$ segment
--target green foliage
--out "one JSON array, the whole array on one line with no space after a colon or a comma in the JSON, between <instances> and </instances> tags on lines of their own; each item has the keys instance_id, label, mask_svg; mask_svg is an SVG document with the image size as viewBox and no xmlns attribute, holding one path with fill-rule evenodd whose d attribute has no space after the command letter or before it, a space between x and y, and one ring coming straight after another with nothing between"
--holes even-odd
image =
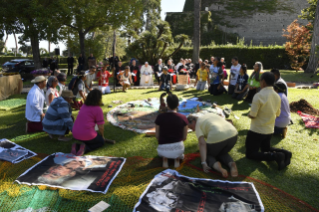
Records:
<instances>
[{"instance_id":1,"label":"green foliage","mask_svg":"<svg viewBox=\"0 0 319 212\"><path fill-rule=\"evenodd\" d=\"M28 45L27 46L24 42L20 47L19 50L21 51L25 54L27 54L27 56L30 55L32 55L32 47Z\"/></svg>"},{"instance_id":2,"label":"green foliage","mask_svg":"<svg viewBox=\"0 0 319 212\"><path fill-rule=\"evenodd\" d=\"M309 4L309 6L301 11L301 15L299 15L299 18L307 20L312 24L310 28L309 29L313 30L313 24L315 19L317 3L318 0L307 0Z\"/></svg>"},{"instance_id":3,"label":"green foliage","mask_svg":"<svg viewBox=\"0 0 319 212\"><path fill-rule=\"evenodd\" d=\"M175 35L175 42L180 44L178 47L174 49L169 47L174 44L174 41L171 34L170 28L168 23L159 19L158 20L156 26L150 31L145 31L138 36L136 36L136 40L129 45L127 49L127 54L138 59L142 63L147 61L151 64L155 64L159 58L166 59L174 55L182 46L188 39L188 35Z\"/></svg>"},{"instance_id":4,"label":"green foliage","mask_svg":"<svg viewBox=\"0 0 319 212\"><path fill-rule=\"evenodd\" d=\"M220 57L225 57L227 67L231 67L231 57L237 56L241 64L245 63L249 67L247 68L252 68L256 61L261 61L265 69L275 68L286 69L290 69L290 61L288 56L285 51L285 47L281 46L270 46L266 47L260 46L246 46L224 45L218 46L209 46L201 47L200 57L204 60L205 59L209 60L211 56ZM181 58L191 58L193 50L192 48L182 48L178 53L174 55L173 59L175 63Z\"/></svg>"}]
</instances>

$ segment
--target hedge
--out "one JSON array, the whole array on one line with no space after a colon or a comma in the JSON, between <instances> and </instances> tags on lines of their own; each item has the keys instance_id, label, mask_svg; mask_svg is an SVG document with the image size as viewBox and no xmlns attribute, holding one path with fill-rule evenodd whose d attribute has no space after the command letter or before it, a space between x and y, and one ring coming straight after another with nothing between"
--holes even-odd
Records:
<instances>
[{"instance_id":1,"label":"hedge","mask_svg":"<svg viewBox=\"0 0 319 212\"><path fill-rule=\"evenodd\" d=\"M269 47L240 47L228 46L222 47L218 46L216 47L201 47L200 57L204 60L206 59L210 60L210 56L220 57L224 57L226 64L227 68L230 68L231 64L231 59L236 55L239 59L240 64L246 63L248 69L252 69L256 61L259 61L263 63L264 69L278 68L281 69L290 69L290 61L288 56L285 51L285 48L281 46ZM179 62L180 58L192 58L193 48L183 48L172 57L175 63Z\"/></svg>"}]
</instances>

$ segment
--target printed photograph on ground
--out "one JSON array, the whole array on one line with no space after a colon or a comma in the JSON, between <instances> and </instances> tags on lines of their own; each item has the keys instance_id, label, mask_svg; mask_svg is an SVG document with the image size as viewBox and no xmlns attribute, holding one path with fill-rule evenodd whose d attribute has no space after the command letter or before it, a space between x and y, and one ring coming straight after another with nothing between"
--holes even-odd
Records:
<instances>
[{"instance_id":1,"label":"printed photograph on ground","mask_svg":"<svg viewBox=\"0 0 319 212\"><path fill-rule=\"evenodd\" d=\"M234 182L187 177L179 174L177 171L168 169L156 175L140 198L138 203L135 205L134 212L152 212L156 211L165 212L184 212L188 211L207 212L261 212L265 210L258 193L255 188L253 183L243 182Z\"/></svg>"},{"instance_id":2,"label":"printed photograph on ground","mask_svg":"<svg viewBox=\"0 0 319 212\"><path fill-rule=\"evenodd\" d=\"M7 139L0 139L0 160L4 160L12 163L15 164L32 157L37 155L37 154L19 145L12 142Z\"/></svg>"},{"instance_id":3,"label":"printed photograph on ground","mask_svg":"<svg viewBox=\"0 0 319 212\"><path fill-rule=\"evenodd\" d=\"M101 156L75 156L71 154L58 153L54 153L41 161L32 167L16 179L19 184L38 185L45 185L53 187L56 187L73 190L84 190L94 192L106 193L112 182L121 170L126 160L125 158L120 158Z\"/></svg>"}]
</instances>

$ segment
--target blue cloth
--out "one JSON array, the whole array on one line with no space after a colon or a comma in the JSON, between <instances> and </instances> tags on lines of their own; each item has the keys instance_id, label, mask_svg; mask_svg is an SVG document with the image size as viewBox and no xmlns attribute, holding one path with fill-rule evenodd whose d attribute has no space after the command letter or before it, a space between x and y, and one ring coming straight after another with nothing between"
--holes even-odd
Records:
<instances>
[{"instance_id":1,"label":"blue cloth","mask_svg":"<svg viewBox=\"0 0 319 212\"><path fill-rule=\"evenodd\" d=\"M224 74L222 69L220 68L222 67L216 67L218 66L211 65L210 68L210 80L211 84L219 84L221 79L223 75Z\"/></svg>"},{"instance_id":2,"label":"blue cloth","mask_svg":"<svg viewBox=\"0 0 319 212\"><path fill-rule=\"evenodd\" d=\"M43 131L47 132L48 134L55 135L65 135L65 134L68 129L72 131L73 125L73 121L71 115L72 115L72 111L70 106L68 102L65 101L63 97L58 97L53 100L48 109L42 122L43 127Z\"/></svg>"}]
</instances>

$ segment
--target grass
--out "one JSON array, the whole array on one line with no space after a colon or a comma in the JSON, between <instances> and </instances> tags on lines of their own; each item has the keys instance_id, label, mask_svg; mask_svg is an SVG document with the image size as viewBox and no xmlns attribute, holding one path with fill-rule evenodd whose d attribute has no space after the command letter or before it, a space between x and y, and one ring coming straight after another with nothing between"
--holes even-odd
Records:
<instances>
[{"instance_id":1,"label":"grass","mask_svg":"<svg viewBox=\"0 0 319 212\"><path fill-rule=\"evenodd\" d=\"M208 100L216 101L219 105L229 107L241 119L237 120L231 117L239 133L239 138L237 143L230 154L234 159L238 166L240 174L252 177L261 180L274 186L306 202L319 210L319 171L318 152L319 146L318 135L319 131L315 129L306 129L300 117L296 114L292 113L292 118L294 125L290 126L287 136L283 141L279 136L272 139L272 145L279 148L282 147L293 152L293 158L290 166L282 171L277 171L277 166L275 162L258 162L249 160L245 158L245 138L250 125L250 120L246 117L249 110L249 105L244 102L237 102L225 95L216 97L211 96L206 92L198 92L194 90L190 90L182 92L176 92L177 96L188 98L195 96ZM105 137L111 139L118 141L115 145L105 144L105 146L90 153L90 155L100 155L129 157L136 156L141 156L147 158L157 157L157 143L156 139L132 132L123 130L112 125L106 121L105 128ZM10 139L25 134L25 107L6 112L0 111L0 132L1 138L6 138ZM76 140L68 142L59 142L56 140L50 140L47 135L43 135L34 139L25 141L17 142L22 146L27 148L35 152L50 154L56 152L70 152L72 143ZM105 116L110 109L107 106L114 100L121 100L125 102L144 99L151 97L159 97L160 92L153 90L129 90L128 93L118 93L103 96L104 107L102 107ZM289 101L295 101L305 97L314 107L319 108L318 90L307 90L289 89ZM185 153L191 153L198 152L197 140L194 133L190 133L185 143ZM26 95L15 95L10 98L26 98ZM78 112L72 113L76 117Z\"/></svg>"}]
</instances>

